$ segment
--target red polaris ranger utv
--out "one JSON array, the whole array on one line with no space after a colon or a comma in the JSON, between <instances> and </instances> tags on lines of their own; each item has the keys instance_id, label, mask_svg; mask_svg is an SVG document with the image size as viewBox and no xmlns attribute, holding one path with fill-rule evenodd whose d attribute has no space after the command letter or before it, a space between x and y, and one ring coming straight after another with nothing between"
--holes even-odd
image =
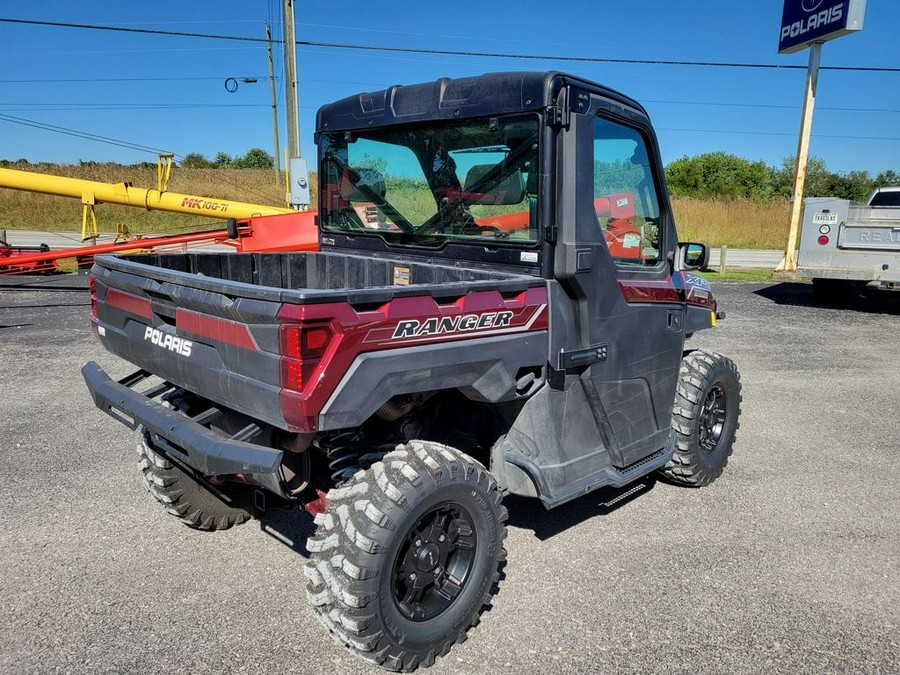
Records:
<instances>
[{"instance_id":1,"label":"red polaris ranger utv","mask_svg":"<svg viewBox=\"0 0 900 675\"><path fill-rule=\"evenodd\" d=\"M704 264L706 247L678 242L654 131L642 106L622 94L568 74L493 73L360 94L323 107L317 117L320 251L264 254L156 254L98 257L92 273L95 330L104 347L140 369L115 383L92 361L82 371L96 405L141 433L140 466L148 490L169 512L196 529L223 529L247 520L263 496L300 503L317 514L305 569L309 600L328 629L355 654L393 671L428 665L462 639L494 594L504 558L505 494L535 497L550 509L603 486L623 486L653 471L683 485L705 486L723 473L738 426L742 392L733 361L712 352L685 349L685 339L721 319L707 282L688 271Z\"/></svg>"}]
</instances>

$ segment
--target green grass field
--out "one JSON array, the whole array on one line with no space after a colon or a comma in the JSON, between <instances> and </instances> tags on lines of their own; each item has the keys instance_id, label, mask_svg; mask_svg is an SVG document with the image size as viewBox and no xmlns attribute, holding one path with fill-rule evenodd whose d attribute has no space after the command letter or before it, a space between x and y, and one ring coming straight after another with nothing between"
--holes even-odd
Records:
<instances>
[{"instance_id":1,"label":"green grass field","mask_svg":"<svg viewBox=\"0 0 900 675\"><path fill-rule=\"evenodd\" d=\"M757 202L746 200L705 200L682 198L672 200L681 241L700 241L712 247L724 244L734 248L756 248L779 249L785 245L790 206L785 201ZM273 171L258 169L208 169L174 168L169 185L170 191L203 197L236 200L274 206L284 206L284 187L275 186ZM78 200L0 188L0 229L28 229L50 231L76 231L81 229L81 205ZM181 232L216 227L222 222L208 218L104 204L95 207L101 232L115 232L118 224L125 224L132 233ZM67 165L37 164L19 168L35 172L113 183L127 181L138 187L156 187L156 169L105 164ZM313 203L316 198L313 180Z\"/></svg>"},{"instance_id":2,"label":"green grass field","mask_svg":"<svg viewBox=\"0 0 900 675\"><path fill-rule=\"evenodd\" d=\"M777 278L771 269L749 268L742 268L738 269L726 270L724 276L717 271L703 271L698 274L713 282L722 281L733 281L762 282L771 281Z\"/></svg>"}]
</instances>

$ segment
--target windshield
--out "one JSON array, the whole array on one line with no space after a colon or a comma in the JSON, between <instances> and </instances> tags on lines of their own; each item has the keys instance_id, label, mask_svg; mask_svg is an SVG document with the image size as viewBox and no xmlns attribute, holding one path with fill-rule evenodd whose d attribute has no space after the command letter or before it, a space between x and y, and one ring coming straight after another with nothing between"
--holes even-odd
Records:
<instances>
[{"instance_id":1,"label":"windshield","mask_svg":"<svg viewBox=\"0 0 900 675\"><path fill-rule=\"evenodd\" d=\"M448 240L469 240L482 244L532 244L537 242L537 157L539 120L537 115L384 129L322 136L320 168L322 175L322 207L319 220L324 231L373 234L395 243L436 246Z\"/></svg>"},{"instance_id":2,"label":"windshield","mask_svg":"<svg viewBox=\"0 0 900 675\"><path fill-rule=\"evenodd\" d=\"M890 206L895 207L900 206L900 191L882 191L874 194L871 198L869 204L872 206Z\"/></svg>"}]
</instances>

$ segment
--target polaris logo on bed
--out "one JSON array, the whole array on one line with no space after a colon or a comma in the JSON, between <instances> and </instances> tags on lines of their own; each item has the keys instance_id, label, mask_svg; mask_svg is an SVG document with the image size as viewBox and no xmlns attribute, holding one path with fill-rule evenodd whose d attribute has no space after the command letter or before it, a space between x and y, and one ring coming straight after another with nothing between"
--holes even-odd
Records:
<instances>
[{"instance_id":1,"label":"polaris logo on bed","mask_svg":"<svg viewBox=\"0 0 900 675\"><path fill-rule=\"evenodd\" d=\"M513 315L511 311L481 313L452 317L430 318L423 321L415 320L405 320L398 323L393 334L392 339L429 336L510 327Z\"/></svg>"},{"instance_id":2,"label":"polaris logo on bed","mask_svg":"<svg viewBox=\"0 0 900 675\"><path fill-rule=\"evenodd\" d=\"M192 342L184 339L148 326L145 330L144 336L144 340L148 340L152 343L158 346L186 357L191 356Z\"/></svg>"}]
</instances>

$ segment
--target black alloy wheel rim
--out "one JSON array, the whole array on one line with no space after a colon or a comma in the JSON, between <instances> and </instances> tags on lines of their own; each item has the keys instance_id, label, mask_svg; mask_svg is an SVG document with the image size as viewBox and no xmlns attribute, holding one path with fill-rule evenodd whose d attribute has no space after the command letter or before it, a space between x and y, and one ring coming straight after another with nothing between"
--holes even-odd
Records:
<instances>
[{"instance_id":1,"label":"black alloy wheel rim","mask_svg":"<svg viewBox=\"0 0 900 675\"><path fill-rule=\"evenodd\" d=\"M715 384L706 395L701 411L699 429L699 441L701 450L707 454L712 453L717 447L722 436L725 425L727 412L726 394L721 384Z\"/></svg>"},{"instance_id":2,"label":"black alloy wheel rim","mask_svg":"<svg viewBox=\"0 0 900 675\"><path fill-rule=\"evenodd\" d=\"M459 596L472 575L477 547L477 536L473 519L468 510L459 503L450 502L439 505L425 513L407 533L396 558L392 573L392 590L395 603L401 614L411 621L425 621L435 618L448 609Z\"/></svg>"}]
</instances>

